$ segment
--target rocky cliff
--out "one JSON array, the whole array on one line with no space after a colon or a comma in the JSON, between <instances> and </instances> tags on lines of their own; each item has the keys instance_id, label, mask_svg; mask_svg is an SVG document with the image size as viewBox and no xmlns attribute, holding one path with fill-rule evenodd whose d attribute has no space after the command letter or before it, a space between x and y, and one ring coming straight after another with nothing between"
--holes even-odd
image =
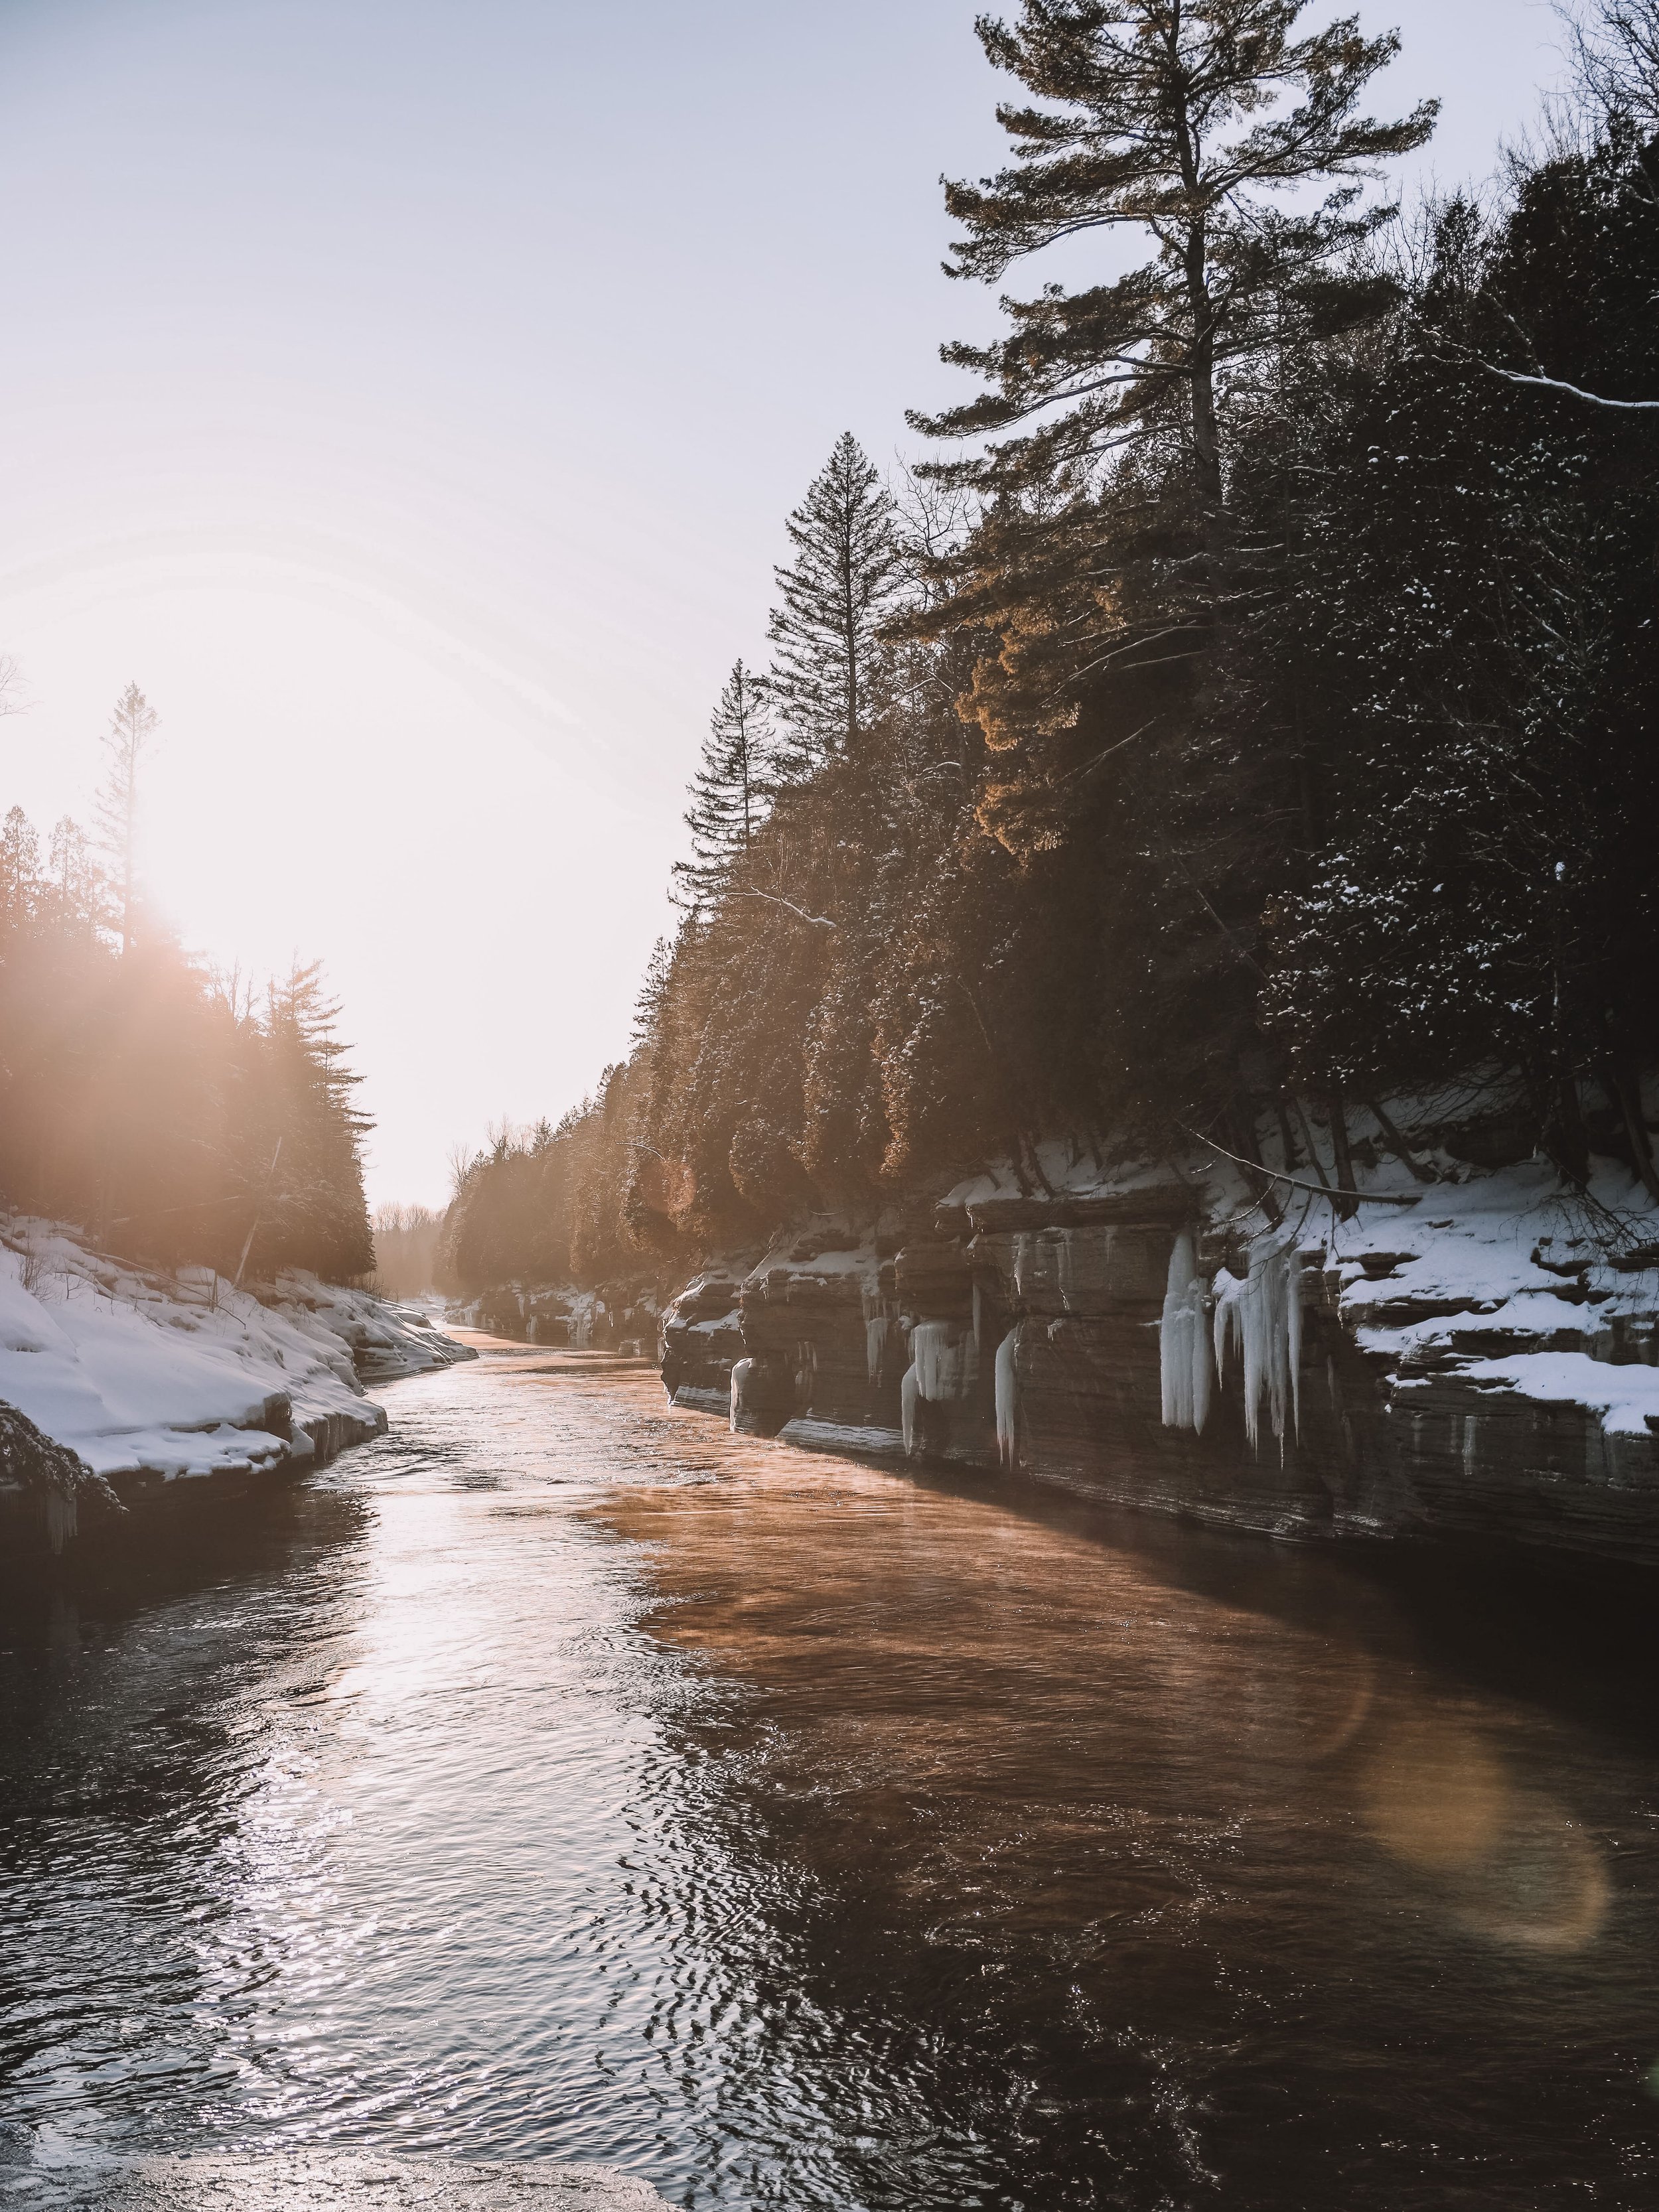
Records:
<instances>
[{"instance_id":1,"label":"rocky cliff","mask_svg":"<svg viewBox=\"0 0 1659 2212\"><path fill-rule=\"evenodd\" d=\"M678 1402L729 1412L733 1425L763 1434L831 1430L868 1448L969 1462L1115 1502L1279 1536L1437 1534L1519 1543L1659 1565L1659 1218L1615 1162L1599 1163L1589 1192L1564 1194L1544 1167L1525 1163L1494 1170L1430 1146L1405 1161L1360 1143L1357 1202L1319 1194L1317 1154L1272 1180L1210 1153L1109 1176L1064 1158L1047 1163L1039 1190L994 1172L949 1193L928 1215L891 1216L868 1236L825 1219L796 1230L751 1267L711 1267L668 1305L661 1334L665 1383Z\"/></svg>"}]
</instances>

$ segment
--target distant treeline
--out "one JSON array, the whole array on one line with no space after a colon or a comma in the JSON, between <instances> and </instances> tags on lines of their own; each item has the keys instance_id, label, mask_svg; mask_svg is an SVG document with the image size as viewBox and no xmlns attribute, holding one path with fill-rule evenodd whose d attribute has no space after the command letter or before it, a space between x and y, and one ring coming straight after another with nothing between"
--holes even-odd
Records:
<instances>
[{"instance_id":1,"label":"distant treeline","mask_svg":"<svg viewBox=\"0 0 1659 2212\"><path fill-rule=\"evenodd\" d=\"M1577 91L1489 208L1452 198L1411 220L1361 201L1355 182L1428 137L1431 109L1389 125L1363 119L1363 95L1395 46L1267 0L1178 10L1166 0L1026 0L1017 21L979 33L1019 90L1002 118L1023 158L994 180L948 186L958 275L992 283L1051 240L1126 224L1154 240L1145 265L1088 290L1034 289L994 343L945 351L981 380L979 397L917 427L945 442L896 495L846 436L791 520L767 671L733 670L693 787L681 926L647 978L633 1056L558 1127L502 1139L463 1169L445 1240L459 1279L595 1278L752 1239L797 1209L876 1200L1003 1154L1035 1182L1038 1134L1161 1154L1200 1133L1246 1154L1271 1124L1296 1153L1312 1101L1341 1138L1345 1107L1460 1079L1485 1082L1570 1180L1583 1176L1589 1142L1618 1147L1659 1197L1639 1084L1659 1054L1659 0L1620 0L1583 23Z\"/></svg>"},{"instance_id":2,"label":"distant treeline","mask_svg":"<svg viewBox=\"0 0 1659 2212\"><path fill-rule=\"evenodd\" d=\"M439 1250L445 1215L441 1211L422 1206L391 1203L376 1207L372 1221L375 1267L372 1287L392 1299L415 1299L433 1290L450 1286L441 1267Z\"/></svg>"},{"instance_id":3,"label":"distant treeline","mask_svg":"<svg viewBox=\"0 0 1659 2212\"><path fill-rule=\"evenodd\" d=\"M317 968L300 969L258 1000L242 984L204 972L146 915L131 862L138 759L155 718L135 687L121 702L112 729L112 768L96 841L65 818L45 848L19 807L0 824L0 1202L15 1210L81 1224L103 1249L168 1267L189 1261L262 1278L285 1266L308 1267L337 1280L366 1274L374 1263L359 1152L367 1122L351 1104L356 1079L345 1067Z\"/></svg>"}]
</instances>

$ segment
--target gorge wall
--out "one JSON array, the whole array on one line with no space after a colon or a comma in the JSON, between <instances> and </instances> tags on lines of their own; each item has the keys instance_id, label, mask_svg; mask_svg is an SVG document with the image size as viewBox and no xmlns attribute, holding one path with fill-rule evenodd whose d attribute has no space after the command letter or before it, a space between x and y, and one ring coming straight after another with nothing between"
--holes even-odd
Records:
<instances>
[{"instance_id":1,"label":"gorge wall","mask_svg":"<svg viewBox=\"0 0 1659 2212\"><path fill-rule=\"evenodd\" d=\"M752 1268L710 1267L668 1304L662 1329L663 1377L672 1396L761 1434L837 1432L837 1442L982 1467L1097 1498L1280 1537L1431 1535L1491 1540L1659 1565L1659 1243L1630 1218L1629 1175L1607 1163L1627 1230L1619 1257L1584 1234L1541 1167L1483 1172L1444 1161L1425 1183L1384 1162L1352 1218L1304 1199L1300 1223L1258 1207L1251 1186L1229 1170L1164 1169L1032 1195L992 1175L864 1241L822 1222L781 1241Z\"/></svg>"}]
</instances>

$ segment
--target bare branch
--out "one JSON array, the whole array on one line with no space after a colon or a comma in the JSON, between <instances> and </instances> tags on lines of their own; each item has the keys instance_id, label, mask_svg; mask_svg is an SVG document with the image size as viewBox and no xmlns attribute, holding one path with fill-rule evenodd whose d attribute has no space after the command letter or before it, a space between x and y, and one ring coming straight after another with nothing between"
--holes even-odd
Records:
<instances>
[{"instance_id":1,"label":"bare branch","mask_svg":"<svg viewBox=\"0 0 1659 2212\"><path fill-rule=\"evenodd\" d=\"M1510 383L1555 391L1607 409L1635 411L1659 411L1659 400L1626 400L1612 398L1591 392L1568 382L1542 374L1528 374L1503 368L1481 360L1477 365L1489 374Z\"/></svg>"},{"instance_id":2,"label":"bare branch","mask_svg":"<svg viewBox=\"0 0 1659 2212\"><path fill-rule=\"evenodd\" d=\"M787 899L757 890L732 891L731 896L757 899L784 908L809 924L833 930L838 927L835 921L826 917L813 915Z\"/></svg>"}]
</instances>

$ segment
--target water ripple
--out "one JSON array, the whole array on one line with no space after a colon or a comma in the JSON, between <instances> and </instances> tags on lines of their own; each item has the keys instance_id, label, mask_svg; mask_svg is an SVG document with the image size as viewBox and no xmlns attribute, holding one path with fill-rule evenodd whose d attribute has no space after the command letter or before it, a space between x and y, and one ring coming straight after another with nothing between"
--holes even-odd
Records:
<instances>
[{"instance_id":1,"label":"water ripple","mask_svg":"<svg viewBox=\"0 0 1659 2212\"><path fill-rule=\"evenodd\" d=\"M652 1376L626 1363L518 1352L393 1389L393 1431L260 1518L116 1582L45 1591L4 1651L0 1756L0 2181L82 2150L341 2144L631 2164L687 2207L961 2208L1492 2208L1652 2202L1659 2009L1650 1973L1659 1886L1650 1736L1638 1714L1579 1719L1431 1659L1412 1611L1347 1567L1164 1532L724 1433L664 1407Z\"/></svg>"}]
</instances>

